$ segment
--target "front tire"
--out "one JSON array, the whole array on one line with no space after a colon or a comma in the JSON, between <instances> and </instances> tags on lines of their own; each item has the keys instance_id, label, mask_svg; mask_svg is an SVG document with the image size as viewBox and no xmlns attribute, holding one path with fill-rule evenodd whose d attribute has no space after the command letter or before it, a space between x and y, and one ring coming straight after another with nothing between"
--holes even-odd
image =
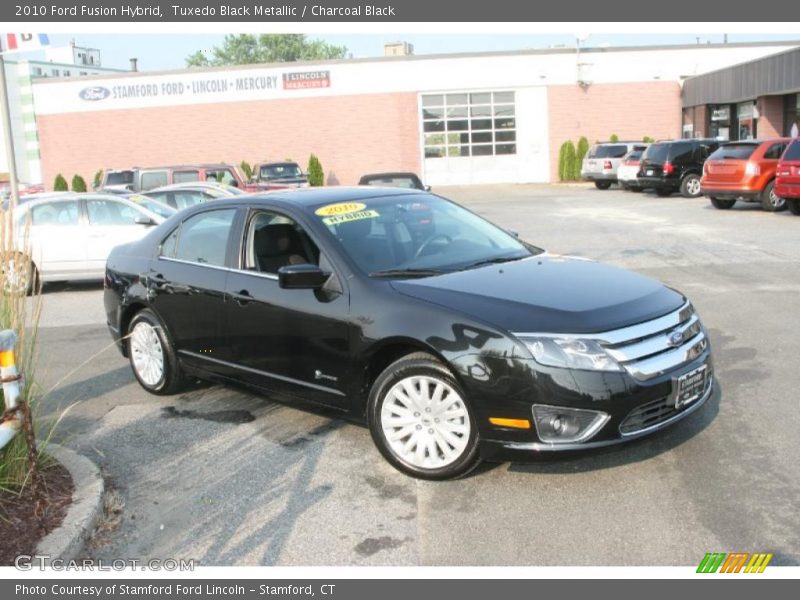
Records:
<instances>
[{"instance_id":1,"label":"front tire","mask_svg":"<svg viewBox=\"0 0 800 600\"><path fill-rule=\"evenodd\" d=\"M3 268L2 281L3 292L9 295L32 295L35 291L39 289L39 276L38 271L32 261L22 254L11 254L8 259Z\"/></svg>"},{"instance_id":2,"label":"front tire","mask_svg":"<svg viewBox=\"0 0 800 600\"><path fill-rule=\"evenodd\" d=\"M723 210L725 209L729 209L733 207L736 201L735 199L731 200L732 199L722 199L714 197L710 197L710 201L715 208Z\"/></svg>"},{"instance_id":3,"label":"front tire","mask_svg":"<svg viewBox=\"0 0 800 600\"><path fill-rule=\"evenodd\" d=\"M787 209L786 200L780 197L775 194L774 190L775 180L770 181L762 192L760 197L760 201L763 209L770 212L779 212Z\"/></svg>"},{"instance_id":4,"label":"front tire","mask_svg":"<svg viewBox=\"0 0 800 600\"><path fill-rule=\"evenodd\" d=\"M420 352L406 356L388 366L375 381L370 392L368 408L368 419L372 439L385 459L398 470L413 477L430 480L444 480L462 477L474 469L480 462L478 447L479 437L475 417L462 389L449 370L433 356Z\"/></svg>"},{"instance_id":5,"label":"front tire","mask_svg":"<svg viewBox=\"0 0 800 600\"><path fill-rule=\"evenodd\" d=\"M789 210L793 215L800 215L800 199L786 199L786 203Z\"/></svg>"},{"instance_id":6,"label":"front tire","mask_svg":"<svg viewBox=\"0 0 800 600\"><path fill-rule=\"evenodd\" d=\"M156 395L170 395L181 391L185 385L185 378L171 342L160 318L151 309L143 309L134 316L130 323L128 331L128 354L133 372L140 385L147 391Z\"/></svg>"},{"instance_id":7,"label":"front tire","mask_svg":"<svg viewBox=\"0 0 800 600\"><path fill-rule=\"evenodd\" d=\"M680 192L683 197L690 198L698 198L701 194L701 189L700 176L696 174L690 174L685 176L681 182L680 188Z\"/></svg>"},{"instance_id":8,"label":"front tire","mask_svg":"<svg viewBox=\"0 0 800 600\"><path fill-rule=\"evenodd\" d=\"M611 182L605 181L595 181L594 183L597 189L602 190L607 190L611 187Z\"/></svg>"}]
</instances>

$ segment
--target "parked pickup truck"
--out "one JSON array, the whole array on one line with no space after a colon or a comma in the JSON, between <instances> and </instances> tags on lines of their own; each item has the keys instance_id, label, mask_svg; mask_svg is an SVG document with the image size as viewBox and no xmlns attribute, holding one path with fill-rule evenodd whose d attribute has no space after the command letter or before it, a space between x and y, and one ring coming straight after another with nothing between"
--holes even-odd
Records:
<instances>
[{"instance_id":1,"label":"parked pickup truck","mask_svg":"<svg viewBox=\"0 0 800 600\"><path fill-rule=\"evenodd\" d=\"M247 192L259 191L259 187L246 182L236 167L222 163L215 164L196 164L124 169L120 170L105 170L100 188L111 191L121 189L137 192L142 192L172 184L201 181L211 181L235 187Z\"/></svg>"},{"instance_id":2,"label":"parked pickup truck","mask_svg":"<svg viewBox=\"0 0 800 600\"><path fill-rule=\"evenodd\" d=\"M290 161L281 161L277 162L265 162L259 163L254 166L250 182L260 190L266 190L308 187L308 180L307 176L296 162Z\"/></svg>"}]
</instances>

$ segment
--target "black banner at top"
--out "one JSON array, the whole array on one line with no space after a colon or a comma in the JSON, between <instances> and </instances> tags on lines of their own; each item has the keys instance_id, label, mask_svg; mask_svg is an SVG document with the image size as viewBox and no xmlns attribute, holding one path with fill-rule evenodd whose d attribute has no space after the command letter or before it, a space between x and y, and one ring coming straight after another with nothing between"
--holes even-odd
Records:
<instances>
[{"instance_id":1,"label":"black banner at top","mask_svg":"<svg viewBox=\"0 0 800 600\"><path fill-rule=\"evenodd\" d=\"M265 0L235 0L219 1L197 0L5 0L0 5L0 20L7 23L24 22L260 22L397 22L552 22L556 21L605 22L672 21L713 22L723 21L764 22L779 20L787 24L800 20L800 4L778 0L761 0L755 4L748 0L671 0L666 3L643 2L639 0L583 0L579 2L554 2L547 0L493 0L489 2L474 0L346 0L285 0L281 2Z\"/></svg>"}]
</instances>

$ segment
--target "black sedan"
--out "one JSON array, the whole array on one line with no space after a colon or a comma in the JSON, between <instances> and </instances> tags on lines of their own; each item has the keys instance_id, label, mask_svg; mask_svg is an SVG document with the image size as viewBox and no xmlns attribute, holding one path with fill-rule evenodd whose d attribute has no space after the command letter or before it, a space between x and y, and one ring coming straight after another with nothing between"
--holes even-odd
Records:
<instances>
[{"instance_id":1,"label":"black sedan","mask_svg":"<svg viewBox=\"0 0 800 600\"><path fill-rule=\"evenodd\" d=\"M587 260L549 255L444 198L423 191L363 187L296 190L222 200L185 209L151 231L143 240L115 248L107 262L105 305L109 327L142 387L155 394L176 394L188 377L244 384L288 402L324 404L368 425L377 447L391 464L408 474L430 480L464 476L482 460L523 459L537 452L593 448L636 438L665 427L699 408L711 394L713 381L709 342L698 316L685 296L649 278ZM429 208L430 222L425 239L418 239L409 229L408 218L421 203Z\"/></svg>"}]
</instances>

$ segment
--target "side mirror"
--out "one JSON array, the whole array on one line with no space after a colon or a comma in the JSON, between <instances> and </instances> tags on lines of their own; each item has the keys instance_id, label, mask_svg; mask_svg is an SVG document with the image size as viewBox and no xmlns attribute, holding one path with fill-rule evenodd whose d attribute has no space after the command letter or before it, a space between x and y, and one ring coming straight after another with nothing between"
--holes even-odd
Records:
<instances>
[{"instance_id":1,"label":"side mirror","mask_svg":"<svg viewBox=\"0 0 800 600\"><path fill-rule=\"evenodd\" d=\"M278 274L279 286L284 289L321 289L328 279L330 274L323 271L319 266L306 263L304 264L290 265L282 267L278 270Z\"/></svg>"},{"instance_id":2,"label":"side mirror","mask_svg":"<svg viewBox=\"0 0 800 600\"><path fill-rule=\"evenodd\" d=\"M429 185L424 185L424 191L429 192L431 191L431 186Z\"/></svg>"},{"instance_id":3,"label":"side mirror","mask_svg":"<svg viewBox=\"0 0 800 600\"><path fill-rule=\"evenodd\" d=\"M150 217L146 215L142 214L135 217L135 223L139 225L148 226L155 226L156 222Z\"/></svg>"}]
</instances>

